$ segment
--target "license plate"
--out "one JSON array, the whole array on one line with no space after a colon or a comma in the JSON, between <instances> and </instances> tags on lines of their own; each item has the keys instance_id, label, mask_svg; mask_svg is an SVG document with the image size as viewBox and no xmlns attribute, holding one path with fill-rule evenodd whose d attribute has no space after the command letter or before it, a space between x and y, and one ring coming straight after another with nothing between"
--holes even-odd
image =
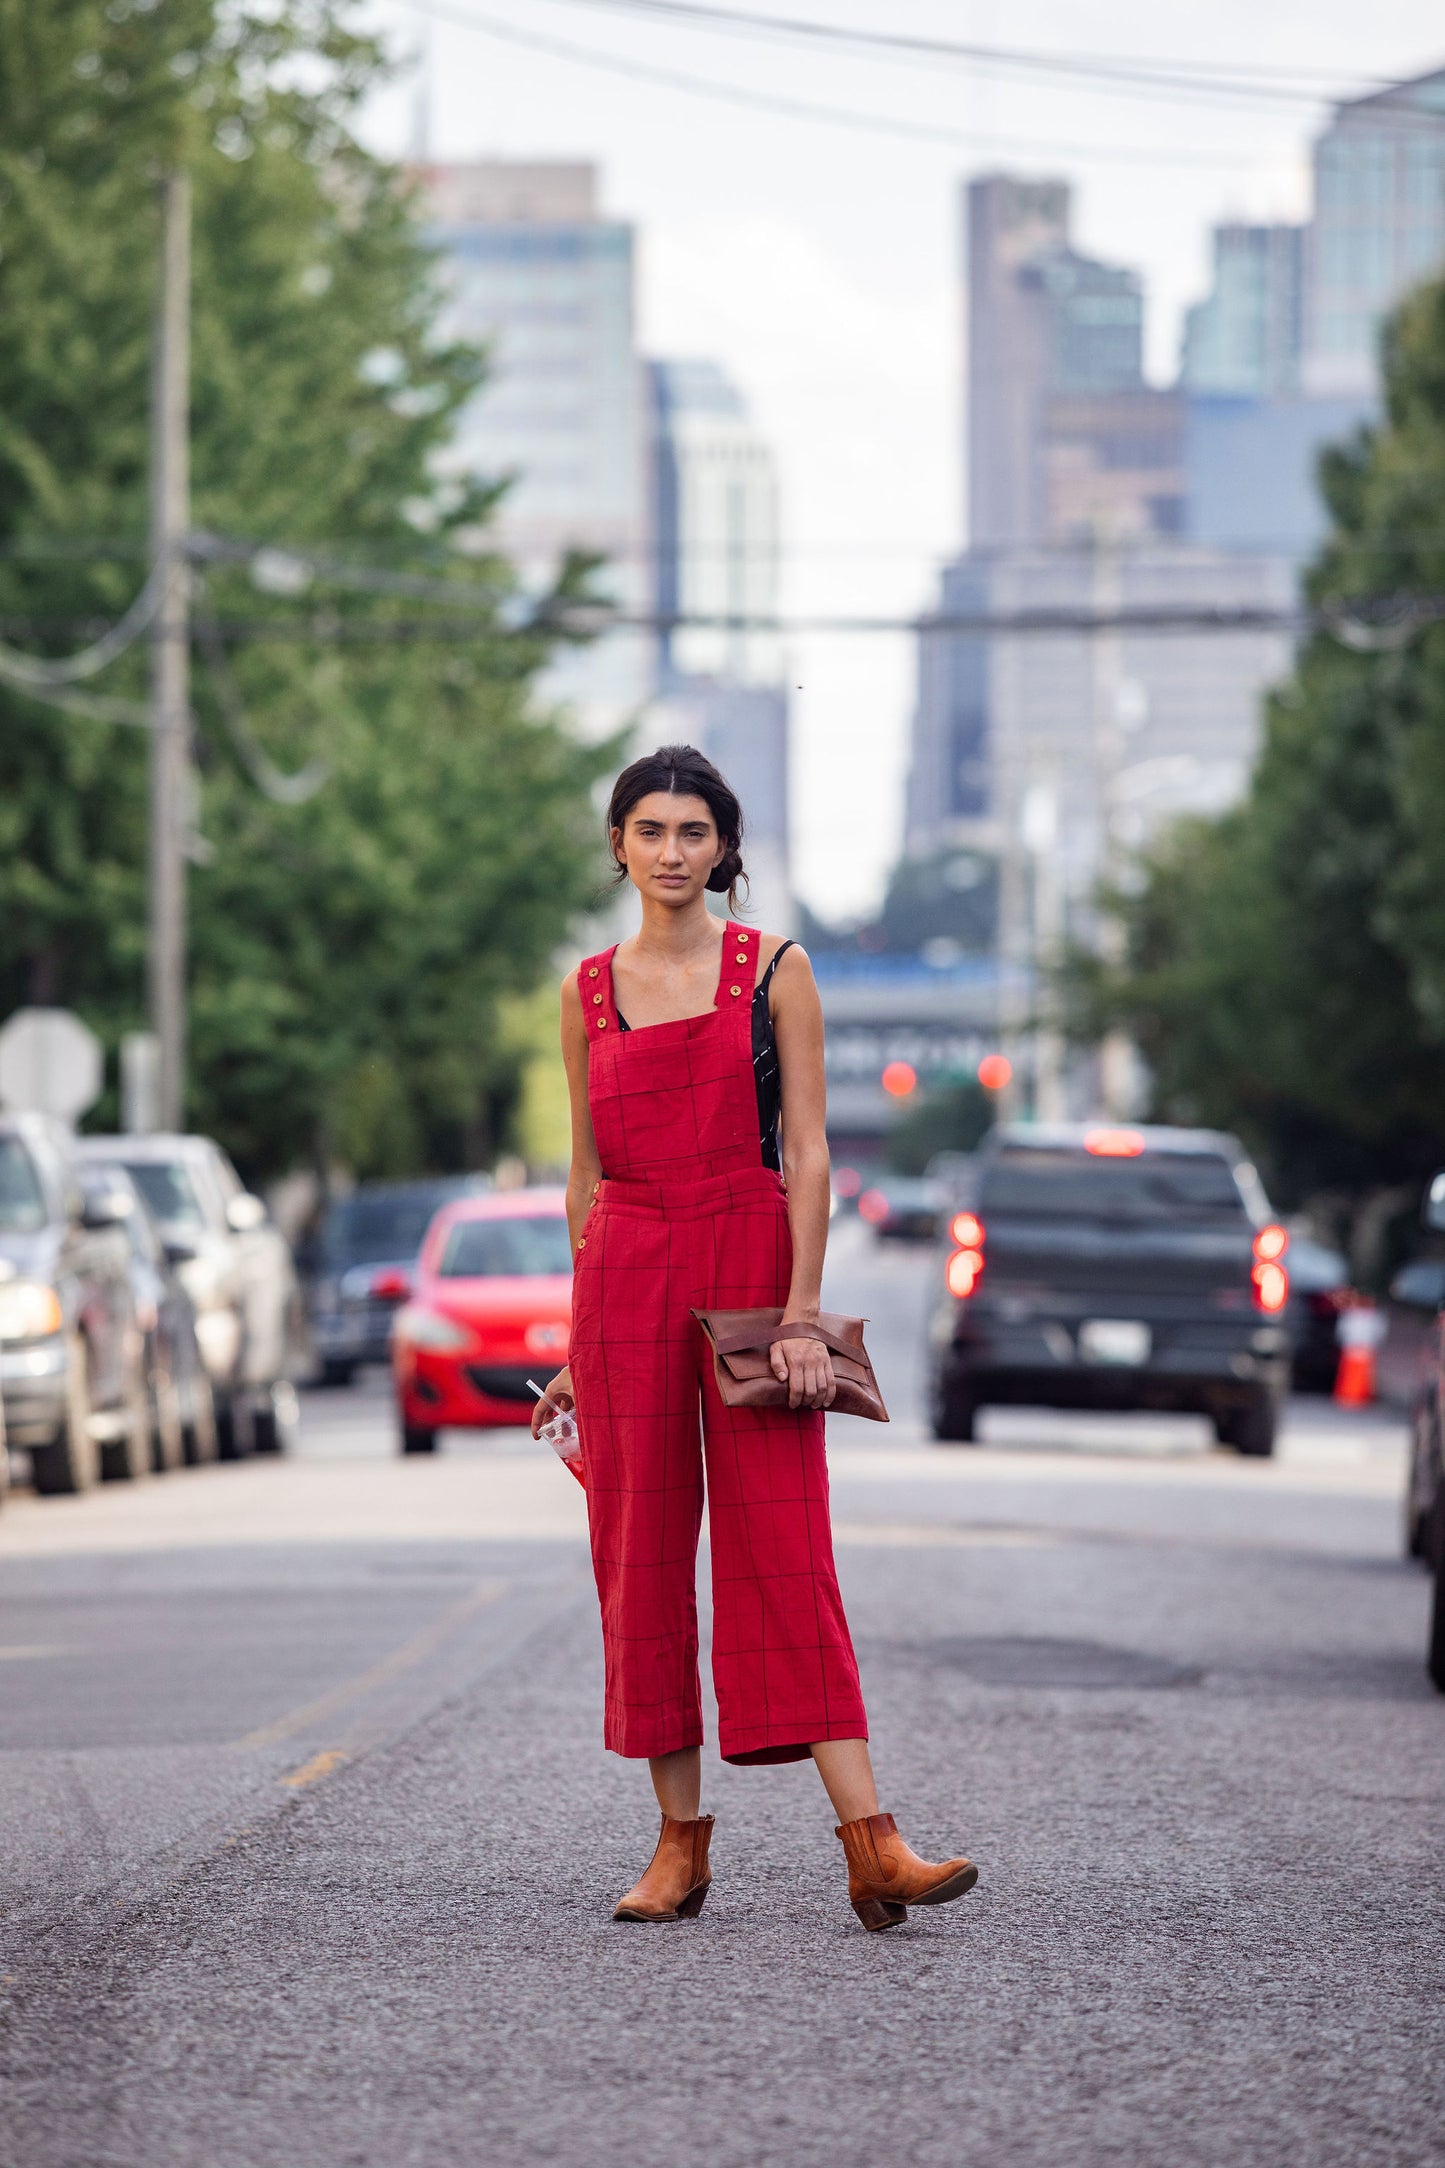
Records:
<instances>
[{"instance_id":1,"label":"license plate","mask_svg":"<svg viewBox=\"0 0 1445 2168\"><path fill-rule=\"evenodd\" d=\"M1142 1322L1119 1320L1090 1320L1082 1323L1077 1337L1081 1360L1102 1364L1136 1367L1147 1363L1153 1341L1150 1328Z\"/></svg>"}]
</instances>

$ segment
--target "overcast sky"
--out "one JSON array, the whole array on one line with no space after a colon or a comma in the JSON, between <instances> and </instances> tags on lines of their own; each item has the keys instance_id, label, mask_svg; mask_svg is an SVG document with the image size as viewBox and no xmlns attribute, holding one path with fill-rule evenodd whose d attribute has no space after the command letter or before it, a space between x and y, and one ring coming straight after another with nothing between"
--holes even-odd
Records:
<instances>
[{"instance_id":1,"label":"overcast sky","mask_svg":"<svg viewBox=\"0 0 1445 2168\"><path fill-rule=\"evenodd\" d=\"M374 0L374 16L401 54L430 43L429 143L433 157L589 157L601 167L604 210L639 228L639 340L647 355L713 355L731 371L775 446L783 479L787 607L798 612L909 612L930 598L934 567L961 539L958 182L985 169L1064 174L1075 186L1075 239L1088 251L1141 268L1147 281L1149 372L1163 384L1175 371L1182 308L1205 288L1208 225L1225 217L1300 218L1308 206L1308 148L1329 97L1445 62L1441 0L1197 0L1197 4L1044 0L719 0L726 7L1062 56L1273 71L1268 96L1231 99L1036 77L993 66L850 52L627 15L599 0L426 0L427 8ZM872 903L898 847L915 660L906 635L834 635L793 640L795 876L802 893L827 914L857 914ZM914 138L736 105L488 37L441 12L759 96L887 119ZM416 123L414 74L366 113L367 139L389 156L409 151Z\"/></svg>"}]
</instances>

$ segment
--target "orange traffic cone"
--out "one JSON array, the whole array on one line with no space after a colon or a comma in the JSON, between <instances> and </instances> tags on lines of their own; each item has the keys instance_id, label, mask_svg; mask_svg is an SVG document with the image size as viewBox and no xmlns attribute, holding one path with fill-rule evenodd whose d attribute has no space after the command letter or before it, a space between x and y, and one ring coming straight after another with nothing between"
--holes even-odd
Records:
<instances>
[{"instance_id":1,"label":"orange traffic cone","mask_svg":"<svg viewBox=\"0 0 1445 2168\"><path fill-rule=\"evenodd\" d=\"M1334 1402L1339 1406L1360 1407L1372 1404L1376 1396L1376 1366L1373 1346L1365 1344L1346 1345L1341 1349L1333 1391Z\"/></svg>"},{"instance_id":2,"label":"orange traffic cone","mask_svg":"<svg viewBox=\"0 0 1445 2168\"><path fill-rule=\"evenodd\" d=\"M1371 1405L1376 1397L1376 1347L1383 1336L1384 1322L1370 1302L1362 1301L1343 1311L1337 1325L1340 1352L1332 1398L1339 1406L1360 1407Z\"/></svg>"}]
</instances>

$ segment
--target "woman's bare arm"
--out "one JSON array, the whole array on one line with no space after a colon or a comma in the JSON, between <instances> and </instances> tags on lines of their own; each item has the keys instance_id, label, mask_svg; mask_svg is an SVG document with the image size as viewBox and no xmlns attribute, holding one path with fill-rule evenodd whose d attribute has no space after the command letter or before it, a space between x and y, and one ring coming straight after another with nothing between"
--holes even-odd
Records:
<instances>
[{"instance_id":1,"label":"woman's bare arm","mask_svg":"<svg viewBox=\"0 0 1445 2168\"><path fill-rule=\"evenodd\" d=\"M566 1193L566 1208L570 1243L574 1257L601 1170L587 1095L588 1045L580 994L575 974L568 974L561 987L561 1045L568 1083L571 1118L572 1146ZM549 1381L547 1391L561 1406L575 1406L569 1368L565 1367ZM533 1435L548 1418L545 1405L539 1401L533 1415Z\"/></svg>"},{"instance_id":2,"label":"woman's bare arm","mask_svg":"<svg viewBox=\"0 0 1445 2168\"><path fill-rule=\"evenodd\" d=\"M784 1312L784 1323L817 1321L830 1205L830 1161L825 1129L826 1107L821 1004L806 951L794 944L778 963L768 992L780 1067L782 1151L793 1253L792 1275ZM827 1406L836 1393L830 1355L821 1341L798 1339L776 1344L772 1358L775 1374L790 1384L790 1405Z\"/></svg>"},{"instance_id":3,"label":"woman's bare arm","mask_svg":"<svg viewBox=\"0 0 1445 2168\"><path fill-rule=\"evenodd\" d=\"M588 1044L580 994L575 975L569 974L561 988L561 1044L568 1085L571 1122L571 1156L566 1194L569 1235L574 1254L601 1170L588 1101Z\"/></svg>"}]
</instances>

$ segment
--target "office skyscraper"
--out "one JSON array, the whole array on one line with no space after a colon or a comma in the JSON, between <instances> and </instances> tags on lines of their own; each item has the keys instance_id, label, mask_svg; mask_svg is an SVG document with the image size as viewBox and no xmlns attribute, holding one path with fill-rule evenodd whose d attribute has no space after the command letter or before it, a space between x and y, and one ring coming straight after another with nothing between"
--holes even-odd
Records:
<instances>
[{"instance_id":1,"label":"office skyscraper","mask_svg":"<svg viewBox=\"0 0 1445 2168\"><path fill-rule=\"evenodd\" d=\"M1301 391L1307 227L1229 223L1213 229L1213 275L1210 293L1186 313L1180 377L1186 396L1185 455L1186 537L1211 548L1276 553L1302 562L1316 547L1324 532L1325 514L1315 477L1322 446L1347 437L1373 414L1369 390L1351 397L1309 397Z\"/></svg>"},{"instance_id":2,"label":"office skyscraper","mask_svg":"<svg viewBox=\"0 0 1445 2168\"><path fill-rule=\"evenodd\" d=\"M779 599L778 481L771 447L753 422L739 389L715 362L700 359L650 362L653 496L651 515L657 609L661 617L765 618L777 615ZM740 628L664 627L659 633L660 677L664 689L675 676L714 676L739 685L776 683L782 673L777 635Z\"/></svg>"},{"instance_id":3,"label":"office skyscraper","mask_svg":"<svg viewBox=\"0 0 1445 2168\"><path fill-rule=\"evenodd\" d=\"M1314 147L1315 214L1309 237L1306 275L1303 378L1306 391L1323 396L1370 395L1377 388L1377 344L1381 319L1409 287L1445 267L1445 69L1341 105Z\"/></svg>"},{"instance_id":4,"label":"office skyscraper","mask_svg":"<svg viewBox=\"0 0 1445 2168\"><path fill-rule=\"evenodd\" d=\"M649 364L654 594L659 617L770 618L779 608L779 490L772 448L753 422L740 390L715 361L697 359L656 361ZM776 634L741 624L661 626L657 644L658 702L649 718L658 735L693 743L718 765L736 790L744 808L751 887L749 911L758 923L784 930L792 923L789 829L789 699L781 640Z\"/></svg>"},{"instance_id":5,"label":"office skyscraper","mask_svg":"<svg viewBox=\"0 0 1445 2168\"><path fill-rule=\"evenodd\" d=\"M416 168L450 294L446 330L489 347L490 379L462 415L448 456L457 470L491 479L515 478L498 506L493 532L532 587L545 588L568 548L600 552L608 561L599 584L629 609L642 610L649 598L644 390L634 343L632 227L598 216L595 168L586 164L479 161ZM562 658L548 680L548 692L569 701L597 728L613 725L646 696L650 680L650 646L642 633L624 631Z\"/></svg>"},{"instance_id":6,"label":"office skyscraper","mask_svg":"<svg viewBox=\"0 0 1445 2168\"><path fill-rule=\"evenodd\" d=\"M1287 224L1257 225L1230 223L1216 227L1212 233L1213 283L1209 295L1186 313L1181 375L1186 390L1195 394L1278 398L1293 395L1299 388L1303 314L1304 228Z\"/></svg>"},{"instance_id":7,"label":"office skyscraper","mask_svg":"<svg viewBox=\"0 0 1445 2168\"><path fill-rule=\"evenodd\" d=\"M1070 191L1066 182L991 175L969 182L966 197L968 526L972 549L989 549L1175 531L1179 523L1181 415L1177 397L1149 389L1143 378L1143 294L1137 273L1083 256L1069 242Z\"/></svg>"}]
</instances>

